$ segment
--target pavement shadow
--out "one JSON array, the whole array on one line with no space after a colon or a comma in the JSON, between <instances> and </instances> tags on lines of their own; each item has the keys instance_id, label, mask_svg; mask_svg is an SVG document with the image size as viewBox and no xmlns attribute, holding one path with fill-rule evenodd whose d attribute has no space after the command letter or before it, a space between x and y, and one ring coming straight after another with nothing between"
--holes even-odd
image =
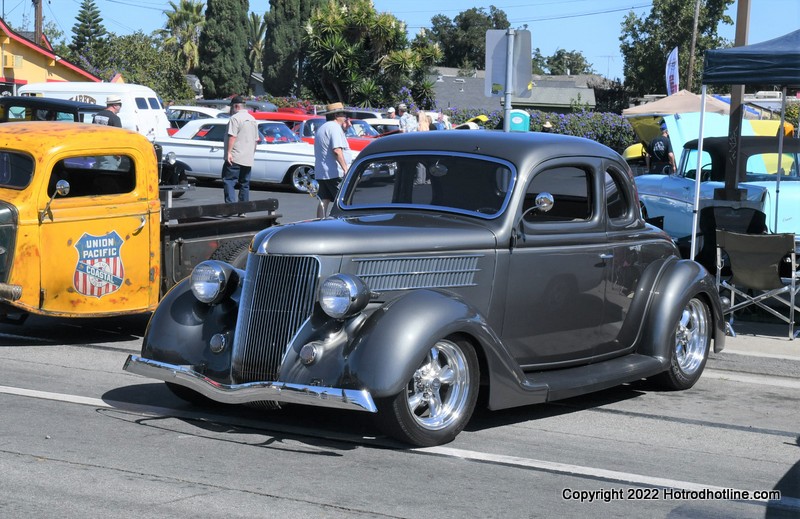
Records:
<instances>
[{"instance_id":1,"label":"pavement shadow","mask_svg":"<svg viewBox=\"0 0 800 519\"><path fill-rule=\"evenodd\" d=\"M100 343L113 343L139 340L143 337L150 314L99 318L60 318L31 315L23 324L0 323L0 346L43 346L66 345L90 345Z\"/></svg>"}]
</instances>

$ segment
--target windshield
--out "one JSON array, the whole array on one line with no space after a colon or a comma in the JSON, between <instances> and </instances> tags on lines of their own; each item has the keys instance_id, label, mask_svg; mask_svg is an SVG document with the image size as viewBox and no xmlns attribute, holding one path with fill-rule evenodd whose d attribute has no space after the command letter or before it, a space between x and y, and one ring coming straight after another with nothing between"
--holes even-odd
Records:
<instances>
[{"instance_id":1,"label":"windshield","mask_svg":"<svg viewBox=\"0 0 800 519\"><path fill-rule=\"evenodd\" d=\"M516 175L514 168L508 163L467 156L416 154L377 158L359 163L353 174L348 177L342 202L342 208L417 208L469 213L486 218L492 218L502 213L507 205Z\"/></svg>"},{"instance_id":2,"label":"windshield","mask_svg":"<svg viewBox=\"0 0 800 519\"><path fill-rule=\"evenodd\" d=\"M347 136L362 137L377 137L379 134L373 127L366 122L362 120L350 120L351 125L347 131Z\"/></svg>"},{"instance_id":3,"label":"windshield","mask_svg":"<svg viewBox=\"0 0 800 519\"><path fill-rule=\"evenodd\" d=\"M773 152L746 154L742 157L745 174L745 181L753 182L762 181L775 181L778 170L779 153ZM716 163L707 151L703 150L701 163L702 173L701 181L713 180L712 181L725 182L725 165L720 159ZM780 155L781 181L788 180L800 180L800 172L798 172L798 161L800 157L797 153L785 152ZM697 150L692 149L684 151L684 156L682 160L683 176L694 180L697 163Z\"/></svg>"},{"instance_id":4,"label":"windshield","mask_svg":"<svg viewBox=\"0 0 800 519\"><path fill-rule=\"evenodd\" d=\"M258 126L260 137L259 144L267 143L268 144L276 144L292 142L300 142L300 140L287 125L281 122L270 122L268 123L260 123Z\"/></svg>"}]
</instances>

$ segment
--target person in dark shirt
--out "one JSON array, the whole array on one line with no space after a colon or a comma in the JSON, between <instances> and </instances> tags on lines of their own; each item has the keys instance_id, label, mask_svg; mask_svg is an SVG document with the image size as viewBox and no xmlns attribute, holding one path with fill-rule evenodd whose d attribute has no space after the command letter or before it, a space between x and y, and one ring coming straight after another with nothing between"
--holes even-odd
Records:
<instances>
[{"instance_id":1,"label":"person in dark shirt","mask_svg":"<svg viewBox=\"0 0 800 519\"><path fill-rule=\"evenodd\" d=\"M666 124L662 122L661 127L661 135L655 138L650 142L649 149L647 156L648 170L650 173L663 174L672 174L676 169L675 160Z\"/></svg>"},{"instance_id":2,"label":"person in dark shirt","mask_svg":"<svg viewBox=\"0 0 800 519\"><path fill-rule=\"evenodd\" d=\"M106 100L106 109L99 111L95 116L93 122L94 124L98 124L116 127L122 127L120 116L116 115L120 112L122 102L120 97L115 95L109 95Z\"/></svg>"}]
</instances>

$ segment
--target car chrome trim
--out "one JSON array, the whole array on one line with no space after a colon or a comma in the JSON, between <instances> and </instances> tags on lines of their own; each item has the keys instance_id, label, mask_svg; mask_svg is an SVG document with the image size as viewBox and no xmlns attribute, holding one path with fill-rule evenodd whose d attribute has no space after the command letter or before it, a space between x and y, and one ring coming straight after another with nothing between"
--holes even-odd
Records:
<instances>
[{"instance_id":1,"label":"car chrome trim","mask_svg":"<svg viewBox=\"0 0 800 519\"><path fill-rule=\"evenodd\" d=\"M131 354L127 359L123 369L128 372L167 382L175 383L193 390L202 395L215 401L227 404L241 404L262 401L271 401L340 409L356 410L377 413L377 408L372 397L367 390L356 390L288 383L276 381L262 381L239 384L222 384L195 371L189 366L175 365L144 358Z\"/></svg>"}]
</instances>

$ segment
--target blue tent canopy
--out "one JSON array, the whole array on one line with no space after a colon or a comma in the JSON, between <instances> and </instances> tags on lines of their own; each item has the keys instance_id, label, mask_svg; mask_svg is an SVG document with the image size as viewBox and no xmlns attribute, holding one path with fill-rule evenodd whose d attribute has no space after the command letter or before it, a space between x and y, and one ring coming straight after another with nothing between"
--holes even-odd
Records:
<instances>
[{"instance_id":1,"label":"blue tent canopy","mask_svg":"<svg viewBox=\"0 0 800 519\"><path fill-rule=\"evenodd\" d=\"M780 37L763 42L744 46L722 49L710 50L705 53L703 80L703 84L728 84L733 85L766 84L782 86L800 86L800 29Z\"/></svg>"}]
</instances>

